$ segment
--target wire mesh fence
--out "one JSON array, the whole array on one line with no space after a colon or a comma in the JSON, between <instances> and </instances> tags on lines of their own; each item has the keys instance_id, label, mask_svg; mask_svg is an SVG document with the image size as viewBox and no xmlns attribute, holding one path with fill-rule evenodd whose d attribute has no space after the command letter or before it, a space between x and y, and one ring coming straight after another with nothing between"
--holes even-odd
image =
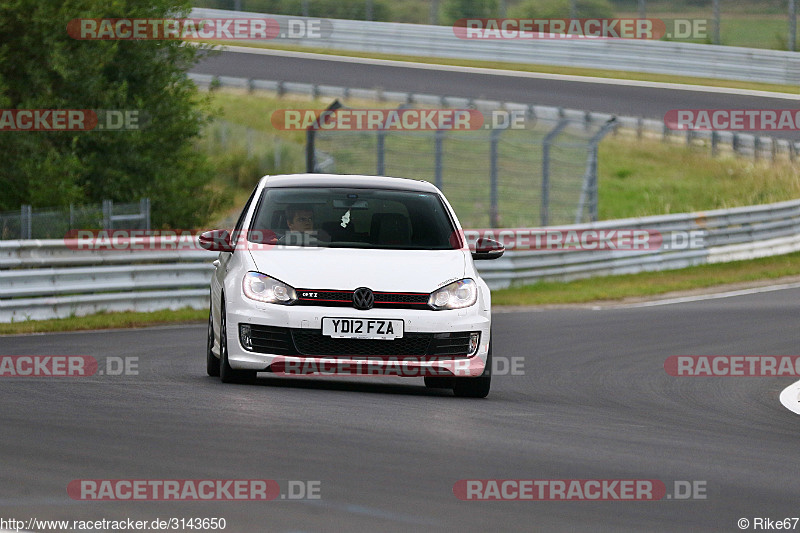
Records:
<instances>
[{"instance_id":1,"label":"wire mesh fence","mask_svg":"<svg viewBox=\"0 0 800 533\"><path fill-rule=\"evenodd\" d=\"M109 200L105 200L99 205L70 205L68 209L50 208L33 208L29 205L24 205L17 211L0 212L0 240L29 239L57 239L64 238L70 230L87 229L127 229L150 230L150 200L145 198L136 203L116 204Z\"/></svg>"},{"instance_id":2,"label":"wire mesh fence","mask_svg":"<svg viewBox=\"0 0 800 533\"><path fill-rule=\"evenodd\" d=\"M596 163L597 144L610 127L607 123L590 123L565 119L551 120L528 116L510 129L484 128L466 131L388 131L349 131L315 130L307 150L313 149L313 163L309 171L348 174L381 175L425 180L435 184L444 191L464 226L473 228L568 224L597 220ZM488 125L491 110L485 110Z\"/></svg>"}]
</instances>

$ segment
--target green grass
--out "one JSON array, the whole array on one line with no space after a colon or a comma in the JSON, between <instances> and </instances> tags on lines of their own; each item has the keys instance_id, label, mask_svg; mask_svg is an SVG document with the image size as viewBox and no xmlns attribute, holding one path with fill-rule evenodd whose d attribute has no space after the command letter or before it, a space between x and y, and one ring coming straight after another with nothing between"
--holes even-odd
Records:
<instances>
[{"instance_id":1,"label":"green grass","mask_svg":"<svg viewBox=\"0 0 800 533\"><path fill-rule=\"evenodd\" d=\"M650 139L637 140L629 137L608 136L600 145L598 178L599 182L599 218L603 220L672 213L689 212L769 203L800 198L800 167L787 161L772 163L731 156L711 158L707 147L676 145Z\"/></svg>"},{"instance_id":2,"label":"green grass","mask_svg":"<svg viewBox=\"0 0 800 533\"><path fill-rule=\"evenodd\" d=\"M0 323L0 335L25 334L44 332L52 332L122 328L132 328L174 323L205 322L208 316L208 310L187 309L177 310L164 310L152 312L111 312L82 316L76 316L58 319L40 320L6 323Z\"/></svg>"},{"instance_id":3,"label":"green grass","mask_svg":"<svg viewBox=\"0 0 800 533\"><path fill-rule=\"evenodd\" d=\"M800 168L787 162L771 163L730 156L711 158L708 148L619 135L607 137L600 145L599 184L599 215L601 220L715 209L782 201L800 197ZM222 118L263 132L267 139L279 139L293 155L293 165L282 171L304 172L304 133L274 130L269 115L280 108L305 108L322 109L330 103L329 99L312 100L293 97L278 98L268 94L226 90L213 93L213 102L217 105ZM461 150L445 152L444 161L446 191L465 227L483 227L487 222L488 178L475 182L475 170L486 167L487 143L470 144L468 135L463 137ZM387 157L387 174L433 179L432 158L426 156L433 143L409 136L387 142L387 150L413 152L416 157ZM500 180L500 211L519 214L502 220L504 226L529 226L539 224L529 215L531 203L536 201L538 180L530 178L526 186ZM374 144L374 135L356 143L350 134L345 134L342 141L335 146L339 172L373 171L375 151L368 148ZM500 146L501 176L518 172L530 177L530 169L540 169L540 150L504 141ZM348 101L350 107L395 107L389 103ZM255 177L275 170L269 167L251 171ZM582 166L576 170L582 175L585 155L572 159ZM238 198L250 192L248 186L238 189ZM459 194L459 187L446 187L460 183L469 194ZM229 180L226 187L236 187Z\"/></svg>"},{"instance_id":4,"label":"green grass","mask_svg":"<svg viewBox=\"0 0 800 533\"><path fill-rule=\"evenodd\" d=\"M745 283L763 280L773 280L790 276L797 276L800 271L800 252L786 255L743 261L697 266L676 270L591 278L568 282L546 281L531 285L493 291L491 303L495 306L515 306L569 304L622 300L626 298L651 297L672 292L721 286L733 283Z\"/></svg>"},{"instance_id":5,"label":"green grass","mask_svg":"<svg viewBox=\"0 0 800 533\"><path fill-rule=\"evenodd\" d=\"M800 94L800 86L684 76L602 69L583 68L497 61L486 61L377 53L277 44L264 44L240 42L230 43L215 41L210 44L222 45L229 44L237 46L315 53L321 54L415 62L422 63L460 66L552 74L597 77L627 80L696 85ZM747 31L747 18L742 21L743 31Z\"/></svg>"}]
</instances>

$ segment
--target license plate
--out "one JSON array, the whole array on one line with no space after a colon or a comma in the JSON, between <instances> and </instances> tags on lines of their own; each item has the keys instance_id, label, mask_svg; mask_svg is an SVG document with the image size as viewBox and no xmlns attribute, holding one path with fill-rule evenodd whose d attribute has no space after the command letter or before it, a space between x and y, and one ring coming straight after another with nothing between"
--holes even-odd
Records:
<instances>
[{"instance_id":1,"label":"license plate","mask_svg":"<svg viewBox=\"0 0 800 533\"><path fill-rule=\"evenodd\" d=\"M335 338L369 339L386 340L390 340L403 337L404 328L404 320L388 319L364 319L342 318L322 318L322 334L328 336Z\"/></svg>"}]
</instances>

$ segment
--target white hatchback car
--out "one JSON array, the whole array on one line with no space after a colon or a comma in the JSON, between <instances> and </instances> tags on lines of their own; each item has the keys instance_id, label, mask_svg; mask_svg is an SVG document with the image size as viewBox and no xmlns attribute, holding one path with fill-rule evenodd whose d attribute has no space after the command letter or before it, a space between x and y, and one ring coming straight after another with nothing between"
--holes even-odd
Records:
<instances>
[{"instance_id":1,"label":"white hatchback car","mask_svg":"<svg viewBox=\"0 0 800 533\"><path fill-rule=\"evenodd\" d=\"M501 244L481 238L471 253L456 215L440 190L428 182L386 177L314 174L264 176L253 191L232 232L217 229L200 235L200 245L219 253L211 283L211 301L208 326L207 372L229 383L253 380L258 372L321 375L337 374L423 376L427 387L452 388L457 396L484 397L489 393L491 377L491 293L473 265L473 259L495 259L505 252Z\"/></svg>"}]
</instances>

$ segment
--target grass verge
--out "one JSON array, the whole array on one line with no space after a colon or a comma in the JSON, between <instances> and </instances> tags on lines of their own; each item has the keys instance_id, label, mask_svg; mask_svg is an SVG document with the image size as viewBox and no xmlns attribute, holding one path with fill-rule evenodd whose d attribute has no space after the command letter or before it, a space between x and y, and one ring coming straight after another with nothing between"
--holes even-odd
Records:
<instances>
[{"instance_id":1,"label":"grass verge","mask_svg":"<svg viewBox=\"0 0 800 533\"><path fill-rule=\"evenodd\" d=\"M70 331L141 327L173 323L198 322L206 322L208 315L208 310L196 310L187 308L179 310L164 310L152 312L116 312L101 313L79 317L75 316L58 319L40 320L6 323L0 323L0 335L22 334Z\"/></svg>"},{"instance_id":2,"label":"grass verge","mask_svg":"<svg viewBox=\"0 0 800 533\"><path fill-rule=\"evenodd\" d=\"M599 216L602 220L726 208L783 201L800 197L800 167L786 160L773 163L728 155L712 158L708 146L687 146L684 141L666 142L650 138L639 139L622 133L604 138L600 146L599 171ZM242 165L233 172L220 173L219 187L237 190L236 213L260 176L267 173L304 172L304 132L275 130L269 118L277 109L296 108L323 109L333 100L292 97L225 89L213 93L212 100L221 118L259 132L264 136L252 144L266 156L259 159L264 164ZM456 175L445 175L445 186L468 182L461 189L451 186L448 195L464 225L478 227L487 223L483 218L486 209L476 205L476 200L486 196L488 179L475 181L476 169L484 168L488 176L488 142L483 142L476 148L463 145L456 158L444 160L444 169ZM432 140L407 140L395 147L395 154L387 158L387 173L403 177L432 179L433 171ZM535 201L532 187L507 179L500 182L501 189L518 187L519 194L501 196L501 211L507 215L505 225L531 226L538 223L538 217L532 217L528 206ZM334 146L338 163L337 172L370 172L374 148L370 150L367 141ZM527 145L521 146L516 142L501 146L502 171L507 174L525 162L527 168L540 168L536 158L540 151ZM225 136L227 144L213 143L216 150L223 149L223 155L240 154L236 161L249 161L243 147L235 151L232 142L245 136L233 132ZM348 100L350 107L396 107L392 103ZM275 167L275 157L269 157L276 141L284 154L279 168ZM524 220L511 219L511 213L520 213ZM404 150L415 157L397 157Z\"/></svg>"},{"instance_id":3,"label":"grass verge","mask_svg":"<svg viewBox=\"0 0 800 533\"><path fill-rule=\"evenodd\" d=\"M800 252L786 255L734 262L698 266L675 270L593 278L564 282L548 281L526 286L493 291L492 302L495 306L522 306L584 303L606 301L620 301L627 298L645 298L673 292L701 289L737 283L745 283L796 276L800 273Z\"/></svg>"},{"instance_id":4,"label":"grass verge","mask_svg":"<svg viewBox=\"0 0 800 533\"><path fill-rule=\"evenodd\" d=\"M770 203L800 198L800 167L787 160L770 161L749 159L730 154L712 158L709 146L688 146L684 143L677 144L654 139L637 139L632 136L607 136L600 144L598 175L598 215L601 220L709 210Z\"/></svg>"}]
</instances>

